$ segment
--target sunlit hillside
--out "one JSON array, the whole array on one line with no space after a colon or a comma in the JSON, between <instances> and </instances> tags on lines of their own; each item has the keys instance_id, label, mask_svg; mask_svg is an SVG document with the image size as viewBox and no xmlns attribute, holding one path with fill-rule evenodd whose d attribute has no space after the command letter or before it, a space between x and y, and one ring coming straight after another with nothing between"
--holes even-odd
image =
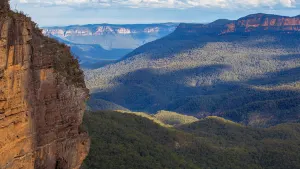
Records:
<instances>
[{"instance_id":1,"label":"sunlit hillside","mask_svg":"<svg viewBox=\"0 0 300 169\"><path fill-rule=\"evenodd\" d=\"M126 169L139 169L143 168L154 169L205 169L209 168L228 169L277 169L290 168L292 169L300 167L300 124L285 124L265 129L257 129L240 125L233 122L216 117L210 117L199 121L174 128L169 128L154 122L150 119L139 115L109 111L103 111L101 112L87 112L84 119L85 126L91 137L91 146L90 153L84 163L84 168Z\"/></svg>"}]
</instances>

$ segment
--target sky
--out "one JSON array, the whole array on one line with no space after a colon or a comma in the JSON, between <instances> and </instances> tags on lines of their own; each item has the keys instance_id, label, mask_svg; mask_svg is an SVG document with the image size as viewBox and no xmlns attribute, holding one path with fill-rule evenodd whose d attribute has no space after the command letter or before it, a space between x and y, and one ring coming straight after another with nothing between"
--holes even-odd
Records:
<instances>
[{"instance_id":1,"label":"sky","mask_svg":"<svg viewBox=\"0 0 300 169\"><path fill-rule=\"evenodd\" d=\"M211 22L217 19L237 19L248 14L261 13L275 14L289 16L293 16L300 15L300 0L11 0L11 8L14 10L22 11L30 15L39 26L58 26L77 25L102 23L121 24L148 23L180 22L191 23L206 23Z\"/></svg>"}]
</instances>

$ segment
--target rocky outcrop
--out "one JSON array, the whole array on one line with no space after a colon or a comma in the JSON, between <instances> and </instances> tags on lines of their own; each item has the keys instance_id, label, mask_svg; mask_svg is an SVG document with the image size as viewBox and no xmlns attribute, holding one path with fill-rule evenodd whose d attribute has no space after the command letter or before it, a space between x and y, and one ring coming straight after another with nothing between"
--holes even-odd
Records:
<instances>
[{"instance_id":1,"label":"rocky outcrop","mask_svg":"<svg viewBox=\"0 0 300 169\"><path fill-rule=\"evenodd\" d=\"M230 33L235 32L248 32L261 31L266 32L266 31L270 32L279 31L284 32L299 31L300 33L300 18L299 16L295 17L288 17L275 15L259 14L254 14L245 17L233 22L226 25L224 26L226 27L222 32L222 34Z\"/></svg>"},{"instance_id":2,"label":"rocky outcrop","mask_svg":"<svg viewBox=\"0 0 300 169\"><path fill-rule=\"evenodd\" d=\"M240 19L231 21L232 20L218 20L209 24L180 24L175 32L179 33L188 34L194 34L192 35L198 34L202 36L205 35L220 35L231 34L238 33L236 34L247 33L271 33L278 32L285 33L300 32L300 16L290 17L274 15L264 14L255 14L249 15Z\"/></svg>"},{"instance_id":3,"label":"rocky outcrop","mask_svg":"<svg viewBox=\"0 0 300 169\"><path fill-rule=\"evenodd\" d=\"M78 65L78 61L71 56L69 48L53 40L43 36L41 32L29 18L21 14L6 10L7 8L6 4L1 1L0 26L0 136L0 169L17 169L21 168L28 169L34 168L41 169L78 169L88 152L89 146L89 139L87 133L81 129L82 118L85 108L84 100L88 97L88 91L85 86L83 74Z\"/></svg>"}]
</instances>

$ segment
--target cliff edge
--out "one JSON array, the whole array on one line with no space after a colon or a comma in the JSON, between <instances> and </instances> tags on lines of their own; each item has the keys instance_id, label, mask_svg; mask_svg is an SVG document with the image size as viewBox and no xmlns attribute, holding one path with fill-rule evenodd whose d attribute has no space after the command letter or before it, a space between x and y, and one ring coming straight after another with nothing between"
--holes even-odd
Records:
<instances>
[{"instance_id":1,"label":"cliff edge","mask_svg":"<svg viewBox=\"0 0 300 169\"><path fill-rule=\"evenodd\" d=\"M291 17L275 15L258 13L259 14L254 14L246 16L237 20L232 20L220 19L208 24L183 24L185 23L179 25L175 32L183 33L189 35L189 34L196 35L194 34L205 35L215 35L238 34L238 35L246 33L260 33L264 34L269 33L288 33L286 34L295 33L300 33L300 16Z\"/></svg>"},{"instance_id":2,"label":"cliff edge","mask_svg":"<svg viewBox=\"0 0 300 169\"><path fill-rule=\"evenodd\" d=\"M12 12L9 8L8 0L0 1L0 136L0 169L17 169L21 168L28 169L34 168L41 169L76 169L80 167L82 162L88 153L89 147L89 139L87 133L80 128L85 107L84 102L88 96L88 91L85 86L83 74L79 68L78 61L72 56L68 47L42 35L41 30L37 28L35 23L28 17L20 13Z\"/></svg>"}]
</instances>

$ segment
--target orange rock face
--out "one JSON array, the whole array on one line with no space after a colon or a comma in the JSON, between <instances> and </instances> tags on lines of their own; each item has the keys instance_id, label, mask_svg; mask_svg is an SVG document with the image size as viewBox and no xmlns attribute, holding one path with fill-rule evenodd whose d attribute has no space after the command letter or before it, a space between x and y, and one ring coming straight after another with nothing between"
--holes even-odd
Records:
<instances>
[{"instance_id":1,"label":"orange rock face","mask_svg":"<svg viewBox=\"0 0 300 169\"><path fill-rule=\"evenodd\" d=\"M42 34L29 19L23 15L11 12L7 13L3 12L0 15L0 169L69 169L76 169L80 167L89 150L89 139L87 133L81 130L82 119L85 108L84 102L88 95L88 91L85 86L82 72L79 68L78 63L71 55L69 50L66 46L59 44L55 41L45 37Z\"/></svg>"},{"instance_id":2,"label":"orange rock face","mask_svg":"<svg viewBox=\"0 0 300 169\"><path fill-rule=\"evenodd\" d=\"M231 33L236 31L241 32L247 32L262 31L266 30L271 31L283 31L281 32L287 31L285 32L294 31L299 31L300 33L300 17L288 17L272 15L260 14L253 14L255 15L250 15L233 22L226 25L225 24L225 29L221 31L221 34Z\"/></svg>"},{"instance_id":3,"label":"orange rock face","mask_svg":"<svg viewBox=\"0 0 300 169\"><path fill-rule=\"evenodd\" d=\"M240 34L241 33L254 32L259 33L268 31L269 33L272 32L295 33L300 32L300 16L290 17L281 16L264 14L254 14L233 21L229 20L218 20L209 24L180 24L176 31L188 34L210 35L214 36L219 35L224 35L234 33Z\"/></svg>"}]
</instances>

